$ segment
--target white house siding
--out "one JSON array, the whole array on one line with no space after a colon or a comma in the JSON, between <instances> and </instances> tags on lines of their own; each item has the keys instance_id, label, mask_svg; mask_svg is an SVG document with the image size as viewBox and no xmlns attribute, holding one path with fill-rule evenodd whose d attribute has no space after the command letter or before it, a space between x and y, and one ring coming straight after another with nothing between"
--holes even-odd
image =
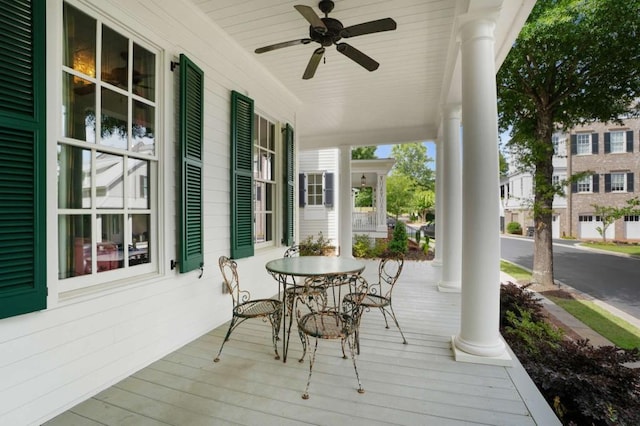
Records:
<instances>
[{"instance_id":1,"label":"white house siding","mask_svg":"<svg viewBox=\"0 0 640 426\"><path fill-rule=\"evenodd\" d=\"M56 155L57 123L60 87L61 18L62 0L47 0L48 140L47 162L48 176L48 308L43 311L0 320L0 425L39 424L228 320L231 304L229 296L222 294L217 257L230 252L229 160L230 152L230 90L236 90L255 99L256 111L263 112L273 119L294 125L297 101L266 75L252 58L231 43L229 38L202 16L190 2L178 0L137 1L133 0L92 0L72 2L84 10L97 10L119 25L160 47L165 55L158 57L165 78L158 91L163 112L158 128L158 147L162 161L159 173L159 271L143 279L128 280L74 294L65 291L64 282L57 282ZM169 71L171 61L184 53L205 71L204 183L203 192L205 265L202 278L198 279L199 271L183 274L169 268L170 260L177 259L177 133L177 74ZM256 250L256 257L239 261L241 283L256 297L271 296L278 290L275 282L264 270L265 261L282 254L282 247Z\"/></svg>"},{"instance_id":2,"label":"white house siding","mask_svg":"<svg viewBox=\"0 0 640 426\"><path fill-rule=\"evenodd\" d=\"M321 149L319 150L311 150L299 151L298 156L298 166L297 173L308 173L325 172L334 173L335 178L334 183L334 207L330 208L322 206L307 206L299 209L298 219L299 231L299 242L310 236L317 238L319 232L322 232L323 236L330 239L333 245L337 245L338 237L338 215L340 198L338 194L340 184L339 171L339 161L340 149Z\"/></svg>"}]
</instances>

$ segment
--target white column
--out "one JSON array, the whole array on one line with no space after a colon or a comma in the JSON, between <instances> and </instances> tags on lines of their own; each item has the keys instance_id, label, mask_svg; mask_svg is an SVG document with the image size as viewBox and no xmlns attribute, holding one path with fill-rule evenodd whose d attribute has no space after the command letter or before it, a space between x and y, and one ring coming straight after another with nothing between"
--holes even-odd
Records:
<instances>
[{"instance_id":1,"label":"white column","mask_svg":"<svg viewBox=\"0 0 640 426\"><path fill-rule=\"evenodd\" d=\"M377 174L376 177L377 184L376 187L376 213L377 221L376 232L387 232L386 213L386 175L382 174Z\"/></svg>"},{"instance_id":2,"label":"white column","mask_svg":"<svg viewBox=\"0 0 640 426\"><path fill-rule=\"evenodd\" d=\"M351 195L352 191L351 184L351 146L340 146L339 189L339 202L338 206L339 212L338 216L339 242L339 253L340 257L353 258L352 251L353 240L352 235L352 208Z\"/></svg>"},{"instance_id":3,"label":"white column","mask_svg":"<svg viewBox=\"0 0 640 426\"><path fill-rule=\"evenodd\" d=\"M438 285L439 290L445 292L461 292L462 220L462 179L460 139L460 132L461 114L460 105L449 105L444 108L443 115L443 139L440 143L444 146L441 151L444 157L441 163L443 169L440 177L443 181L443 190L439 202L442 206L442 211L446 212L446 217L442 224L442 237L438 247L442 253L443 264L442 271L442 277Z\"/></svg>"},{"instance_id":4,"label":"white column","mask_svg":"<svg viewBox=\"0 0 640 426\"><path fill-rule=\"evenodd\" d=\"M511 361L499 332L500 252L499 225L499 174L495 54L494 49L494 23L492 19L476 18L461 25L459 36L461 40L462 115L464 119L463 146L463 175L462 179L463 197L462 230L463 234L462 265L461 330L452 340L456 359L462 361L508 365Z\"/></svg>"},{"instance_id":5,"label":"white column","mask_svg":"<svg viewBox=\"0 0 640 426\"><path fill-rule=\"evenodd\" d=\"M439 139L436 143L436 172L435 203L436 207L435 212L435 244L434 248L435 254L434 258L431 264L432 267L441 268L443 260L441 246L442 239L443 222L446 220L442 203L444 189L443 186L443 170L444 168L442 162L444 157L443 150L443 141Z\"/></svg>"}]
</instances>

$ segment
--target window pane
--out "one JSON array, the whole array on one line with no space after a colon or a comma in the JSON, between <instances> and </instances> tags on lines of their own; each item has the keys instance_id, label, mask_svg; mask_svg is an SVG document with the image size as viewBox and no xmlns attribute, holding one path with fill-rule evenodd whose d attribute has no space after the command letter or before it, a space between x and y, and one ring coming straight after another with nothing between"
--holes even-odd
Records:
<instances>
[{"instance_id":1,"label":"window pane","mask_svg":"<svg viewBox=\"0 0 640 426\"><path fill-rule=\"evenodd\" d=\"M620 173L614 173L612 174L611 175L611 191L616 192L620 192L625 191L625 176L627 175Z\"/></svg>"},{"instance_id":2,"label":"window pane","mask_svg":"<svg viewBox=\"0 0 640 426\"><path fill-rule=\"evenodd\" d=\"M131 266L150 262L150 243L149 239L150 233L150 215L142 214L135 214L129 216L131 235L128 257L128 264Z\"/></svg>"},{"instance_id":3,"label":"window pane","mask_svg":"<svg viewBox=\"0 0 640 426\"><path fill-rule=\"evenodd\" d=\"M64 72L63 77L62 128L62 136L89 142L95 142L95 106L96 102L95 85L87 80L81 78Z\"/></svg>"},{"instance_id":4,"label":"window pane","mask_svg":"<svg viewBox=\"0 0 640 426\"><path fill-rule=\"evenodd\" d=\"M150 209L149 188L149 163L148 161L129 158L127 161L128 167L128 207L134 209Z\"/></svg>"},{"instance_id":5,"label":"window pane","mask_svg":"<svg viewBox=\"0 0 640 426\"><path fill-rule=\"evenodd\" d=\"M89 150L85 150L80 148L66 145L58 145L58 160L57 165L58 173L58 207L67 209L91 208L91 154Z\"/></svg>"},{"instance_id":6,"label":"window pane","mask_svg":"<svg viewBox=\"0 0 640 426\"><path fill-rule=\"evenodd\" d=\"M134 43L133 50L133 75L132 79L133 85L132 92L136 94L152 101L155 101L155 55L145 49Z\"/></svg>"},{"instance_id":7,"label":"window pane","mask_svg":"<svg viewBox=\"0 0 640 426\"><path fill-rule=\"evenodd\" d=\"M103 87L102 92L102 106L101 133L100 144L117 148L127 149L128 130L127 121L128 102L126 97Z\"/></svg>"},{"instance_id":8,"label":"window pane","mask_svg":"<svg viewBox=\"0 0 640 426\"><path fill-rule=\"evenodd\" d=\"M58 274L60 279L83 275L91 273L91 243L92 239L91 230L91 215L60 215L58 221L58 237L59 263Z\"/></svg>"},{"instance_id":9,"label":"window pane","mask_svg":"<svg viewBox=\"0 0 640 426\"><path fill-rule=\"evenodd\" d=\"M133 101L133 109L132 138L132 151L145 154L154 155L155 139L155 108L138 101Z\"/></svg>"},{"instance_id":10,"label":"window pane","mask_svg":"<svg viewBox=\"0 0 640 426\"><path fill-rule=\"evenodd\" d=\"M114 31L103 24L102 43L102 53L101 76L103 81L125 90L128 90L128 39Z\"/></svg>"},{"instance_id":11,"label":"window pane","mask_svg":"<svg viewBox=\"0 0 640 426\"><path fill-rule=\"evenodd\" d=\"M65 2L63 12L64 41L63 46L63 64L88 76L95 77L96 73L96 20L81 12L79 10Z\"/></svg>"},{"instance_id":12,"label":"window pane","mask_svg":"<svg viewBox=\"0 0 640 426\"><path fill-rule=\"evenodd\" d=\"M577 136L577 154L591 154L591 144L590 135L588 134L580 134L578 135Z\"/></svg>"},{"instance_id":13,"label":"window pane","mask_svg":"<svg viewBox=\"0 0 640 426\"><path fill-rule=\"evenodd\" d=\"M95 183L96 189L96 206L99 208L124 208L124 178L124 157L98 152L96 154L96 165L95 169L96 179Z\"/></svg>"},{"instance_id":14,"label":"window pane","mask_svg":"<svg viewBox=\"0 0 640 426\"><path fill-rule=\"evenodd\" d=\"M263 148L268 148L268 134L269 136L268 128L268 124L269 124L267 120L261 117L260 119L259 136L259 146Z\"/></svg>"},{"instance_id":15,"label":"window pane","mask_svg":"<svg viewBox=\"0 0 640 426\"><path fill-rule=\"evenodd\" d=\"M625 136L626 136L624 132L610 132L610 152L615 153L620 153L626 151L626 140Z\"/></svg>"},{"instance_id":16,"label":"window pane","mask_svg":"<svg viewBox=\"0 0 640 426\"><path fill-rule=\"evenodd\" d=\"M97 215L97 226L98 232L96 245L97 261L97 272L102 272L123 267L123 260L124 256L123 245L123 215L107 214L105 215Z\"/></svg>"}]
</instances>

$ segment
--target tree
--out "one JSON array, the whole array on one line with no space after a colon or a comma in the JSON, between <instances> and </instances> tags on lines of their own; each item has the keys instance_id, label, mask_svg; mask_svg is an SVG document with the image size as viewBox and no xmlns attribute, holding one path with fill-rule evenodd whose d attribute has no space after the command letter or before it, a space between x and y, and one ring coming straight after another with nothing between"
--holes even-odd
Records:
<instances>
[{"instance_id":1,"label":"tree","mask_svg":"<svg viewBox=\"0 0 640 426\"><path fill-rule=\"evenodd\" d=\"M609 226L619 219L625 216L640 214L637 207L640 203L638 197L626 201L627 205L623 207L604 206L596 204L592 204L596 216L599 216L602 223L602 227L597 227L596 229L601 236L604 242L606 242L606 232Z\"/></svg>"},{"instance_id":2,"label":"tree","mask_svg":"<svg viewBox=\"0 0 640 426\"><path fill-rule=\"evenodd\" d=\"M422 222L426 222L428 214L433 212L435 205L435 194L433 190L418 189L412 199L412 206L413 210L417 213L419 217Z\"/></svg>"},{"instance_id":3,"label":"tree","mask_svg":"<svg viewBox=\"0 0 640 426\"><path fill-rule=\"evenodd\" d=\"M553 286L553 263L551 230L553 198L557 191L552 182L553 166L552 162L553 154L552 133L556 130L565 130L593 121L620 122L620 116L638 114L637 100L640 95L640 46L638 42L640 23L640 0L538 0L521 32L497 74L499 122L501 130L511 128L511 139L508 145L523 167L532 171L534 178L533 214L535 227L534 242L533 280L544 286Z\"/></svg>"},{"instance_id":4,"label":"tree","mask_svg":"<svg viewBox=\"0 0 640 426\"><path fill-rule=\"evenodd\" d=\"M400 215L409 211L411 205L411 201L414 194L414 187L415 185L411 178L403 175L392 175L387 178L387 209L397 220Z\"/></svg>"},{"instance_id":5,"label":"tree","mask_svg":"<svg viewBox=\"0 0 640 426\"><path fill-rule=\"evenodd\" d=\"M410 178L415 182L417 186L427 189L433 190L435 186L433 172L428 166L429 163L433 162L433 158L428 157L426 146L422 143L416 142L414 143L400 144L392 146L392 156L396 161L391 173L406 176Z\"/></svg>"},{"instance_id":6,"label":"tree","mask_svg":"<svg viewBox=\"0 0 640 426\"><path fill-rule=\"evenodd\" d=\"M499 169L500 177L506 177L508 174L509 169L509 165L502 151L499 151Z\"/></svg>"},{"instance_id":7,"label":"tree","mask_svg":"<svg viewBox=\"0 0 640 426\"><path fill-rule=\"evenodd\" d=\"M356 147L351 149L351 157L353 160L372 159L376 159L377 157L375 153L377 146L362 146L360 147Z\"/></svg>"}]
</instances>

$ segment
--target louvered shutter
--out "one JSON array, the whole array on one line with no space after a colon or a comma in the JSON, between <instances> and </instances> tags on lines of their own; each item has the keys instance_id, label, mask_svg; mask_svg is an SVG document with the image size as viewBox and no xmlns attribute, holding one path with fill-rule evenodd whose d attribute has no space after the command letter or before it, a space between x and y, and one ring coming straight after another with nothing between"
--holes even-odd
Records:
<instances>
[{"instance_id":1,"label":"louvered shutter","mask_svg":"<svg viewBox=\"0 0 640 426\"><path fill-rule=\"evenodd\" d=\"M576 155L577 153L577 135L571 135L570 137L571 153L572 155Z\"/></svg>"},{"instance_id":2,"label":"louvered shutter","mask_svg":"<svg viewBox=\"0 0 640 426\"><path fill-rule=\"evenodd\" d=\"M597 133L593 133L592 135L591 133L592 147L592 154L596 154L599 152L598 141L598 135Z\"/></svg>"},{"instance_id":3,"label":"louvered shutter","mask_svg":"<svg viewBox=\"0 0 640 426\"><path fill-rule=\"evenodd\" d=\"M305 207L306 203L306 176L304 173L300 173L298 177L299 185L298 184L299 194L298 198L299 200L299 207Z\"/></svg>"},{"instance_id":4,"label":"louvered shutter","mask_svg":"<svg viewBox=\"0 0 640 426\"><path fill-rule=\"evenodd\" d=\"M253 256L254 252L253 239L253 151L254 125L254 100L232 90L231 107L231 235L231 258L235 259Z\"/></svg>"},{"instance_id":5,"label":"louvered shutter","mask_svg":"<svg viewBox=\"0 0 640 426\"><path fill-rule=\"evenodd\" d=\"M0 121L0 265L0 318L8 317L45 309L47 292L46 281L46 184L45 161L46 136L45 61L45 1L31 0L0 0Z\"/></svg>"},{"instance_id":6,"label":"louvered shutter","mask_svg":"<svg viewBox=\"0 0 640 426\"><path fill-rule=\"evenodd\" d=\"M190 271L201 267L204 259L203 254L202 194L203 151L202 147L203 139L203 113L204 79L203 71L184 55L180 54L180 125L181 169L180 254L179 266L182 273Z\"/></svg>"},{"instance_id":7,"label":"louvered shutter","mask_svg":"<svg viewBox=\"0 0 640 426\"><path fill-rule=\"evenodd\" d=\"M285 130L285 146L286 180L284 198L284 228L283 243L288 246L294 245L294 204L295 182L295 167L294 134L293 127L286 123Z\"/></svg>"},{"instance_id":8,"label":"louvered shutter","mask_svg":"<svg viewBox=\"0 0 640 426\"><path fill-rule=\"evenodd\" d=\"M627 172L627 183L626 181L627 188L627 192L634 192L634 174L633 172L629 172L628 174Z\"/></svg>"},{"instance_id":9,"label":"louvered shutter","mask_svg":"<svg viewBox=\"0 0 640 426\"><path fill-rule=\"evenodd\" d=\"M611 152L610 143L610 132L605 132L604 135L604 153L609 153Z\"/></svg>"},{"instance_id":10,"label":"louvered shutter","mask_svg":"<svg viewBox=\"0 0 640 426\"><path fill-rule=\"evenodd\" d=\"M592 176L592 192L594 193L598 193L599 191L599 174L595 174L593 175Z\"/></svg>"},{"instance_id":11,"label":"louvered shutter","mask_svg":"<svg viewBox=\"0 0 640 426\"><path fill-rule=\"evenodd\" d=\"M334 174L326 172L325 175L325 180L324 185L325 183L324 194L324 201L325 207L334 207Z\"/></svg>"},{"instance_id":12,"label":"louvered shutter","mask_svg":"<svg viewBox=\"0 0 640 426\"><path fill-rule=\"evenodd\" d=\"M633 131L631 130L626 132L626 152L633 152Z\"/></svg>"},{"instance_id":13,"label":"louvered shutter","mask_svg":"<svg viewBox=\"0 0 640 426\"><path fill-rule=\"evenodd\" d=\"M606 192L611 192L611 174L608 173L604 175L605 191Z\"/></svg>"}]
</instances>

